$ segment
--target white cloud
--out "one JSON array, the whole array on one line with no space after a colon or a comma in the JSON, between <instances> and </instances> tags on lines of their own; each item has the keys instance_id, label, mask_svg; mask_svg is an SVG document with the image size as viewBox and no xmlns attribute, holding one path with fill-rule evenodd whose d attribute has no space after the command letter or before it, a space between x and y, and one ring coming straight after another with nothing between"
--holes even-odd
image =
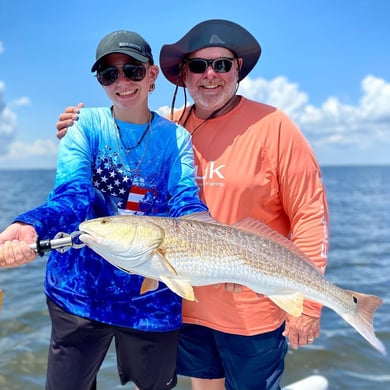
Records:
<instances>
[{"instance_id":1,"label":"white cloud","mask_svg":"<svg viewBox=\"0 0 390 390\"><path fill-rule=\"evenodd\" d=\"M16 115L8 108L0 103L0 136L2 140L2 142L4 142L4 138L2 137L12 137L17 123Z\"/></svg>"},{"instance_id":2,"label":"white cloud","mask_svg":"<svg viewBox=\"0 0 390 390\"><path fill-rule=\"evenodd\" d=\"M161 116L168 118L170 118L171 112L171 108L172 107L164 105L166 106L162 106L156 110ZM175 107L175 110L181 110L184 108L184 104L180 107ZM192 102L188 101L187 103L187 107L190 104L192 104Z\"/></svg>"},{"instance_id":3,"label":"white cloud","mask_svg":"<svg viewBox=\"0 0 390 390\"><path fill-rule=\"evenodd\" d=\"M170 109L171 111L170 107L166 106L163 106L161 107L156 110L160 115L164 117L168 117L169 114L170 116Z\"/></svg>"},{"instance_id":4,"label":"white cloud","mask_svg":"<svg viewBox=\"0 0 390 390\"><path fill-rule=\"evenodd\" d=\"M278 77L269 81L260 78L253 80L249 78L244 79L241 83L239 92L252 99L260 101L277 107L284 111L298 126L304 133L313 146L322 146L343 147L347 145L354 147L358 150L362 150L377 144L390 143L390 84L384 80L368 74L361 82L362 96L357 105L344 104L336 97L330 97L319 107L309 104L307 94L299 90L299 86L288 81L285 77Z\"/></svg>"},{"instance_id":5,"label":"white cloud","mask_svg":"<svg viewBox=\"0 0 390 390\"><path fill-rule=\"evenodd\" d=\"M50 155L56 155L58 150L58 141L46 140L38 139L32 143L14 142L10 145L8 153L4 158L9 159L20 159L22 155L23 158L36 157Z\"/></svg>"},{"instance_id":6,"label":"white cloud","mask_svg":"<svg viewBox=\"0 0 390 390\"><path fill-rule=\"evenodd\" d=\"M10 103L10 106L14 106L18 107L25 106L29 106L31 105L31 101L29 97L23 96L18 99Z\"/></svg>"},{"instance_id":7,"label":"white cloud","mask_svg":"<svg viewBox=\"0 0 390 390\"><path fill-rule=\"evenodd\" d=\"M388 121L390 118L390 83L386 83L385 80L369 75L362 82L362 89L364 93L360 103L360 106L362 111L362 115L368 118L373 119L379 119L380 121L385 117Z\"/></svg>"},{"instance_id":8,"label":"white cloud","mask_svg":"<svg viewBox=\"0 0 390 390\"><path fill-rule=\"evenodd\" d=\"M17 119L16 114L11 111L6 105L3 100L3 92L5 88L4 83L0 81L0 153L6 152L8 146L14 138L15 132L17 125Z\"/></svg>"},{"instance_id":9,"label":"white cloud","mask_svg":"<svg viewBox=\"0 0 390 390\"><path fill-rule=\"evenodd\" d=\"M240 84L239 93L251 99L266 103L282 109L286 114L292 117L295 113L299 113L308 102L308 98L307 94L299 90L299 84L289 83L286 77L280 76L269 81L259 78L254 80L249 77L245 78Z\"/></svg>"},{"instance_id":10,"label":"white cloud","mask_svg":"<svg viewBox=\"0 0 390 390\"><path fill-rule=\"evenodd\" d=\"M16 136L18 128L18 122L16 113L11 110L11 107L29 106L31 102L29 98L24 96L7 105L4 100L3 93L5 89L5 84L0 80L0 155L7 155L11 153L11 149L13 146L12 142L13 142Z\"/></svg>"},{"instance_id":11,"label":"white cloud","mask_svg":"<svg viewBox=\"0 0 390 390\"><path fill-rule=\"evenodd\" d=\"M58 142L50 140L37 139L32 143L25 143L18 141L10 143L6 154L0 154L0 168L54 168L56 163L58 147Z\"/></svg>"}]
</instances>

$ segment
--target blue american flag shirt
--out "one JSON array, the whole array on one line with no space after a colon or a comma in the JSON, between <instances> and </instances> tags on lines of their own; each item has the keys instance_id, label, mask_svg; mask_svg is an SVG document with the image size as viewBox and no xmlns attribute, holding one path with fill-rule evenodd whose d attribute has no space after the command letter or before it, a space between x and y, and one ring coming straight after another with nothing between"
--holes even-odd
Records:
<instances>
[{"instance_id":1,"label":"blue american flag shirt","mask_svg":"<svg viewBox=\"0 0 390 390\"><path fill-rule=\"evenodd\" d=\"M112 214L117 210L121 213L131 213L177 217L185 214L208 210L200 200L194 174L192 146L190 136L185 129L171 122L154 112L152 122L141 144L133 149L148 125L130 124L117 120L119 131L115 125L109 107L99 108L84 108L80 110L79 120L70 128L60 143L55 185L45 204L14 219L34 225L41 239L53 238L59 231L69 233L78 230L79 223L86 219ZM181 325L181 299L161 283L156 291L140 295L140 288L144 277L128 274L114 267L88 248L71 249L62 254L54 250L49 255L46 272L45 291L48 297L67 312L105 323L147 331L166 331L176 329Z\"/></svg>"}]
</instances>

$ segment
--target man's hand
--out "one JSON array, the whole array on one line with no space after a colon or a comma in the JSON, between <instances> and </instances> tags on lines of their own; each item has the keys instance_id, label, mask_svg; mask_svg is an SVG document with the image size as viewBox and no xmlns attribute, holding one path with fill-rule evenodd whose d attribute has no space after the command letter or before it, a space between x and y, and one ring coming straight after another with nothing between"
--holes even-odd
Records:
<instances>
[{"instance_id":1,"label":"man's hand","mask_svg":"<svg viewBox=\"0 0 390 390\"><path fill-rule=\"evenodd\" d=\"M60 139L64 137L67 131L67 128L73 125L76 120L78 120L79 108L80 108L84 107L84 103L80 103L76 106L72 106L65 108L65 112L61 113L59 117L59 121L56 123L57 133L56 135L58 139Z\"/></svg>"},{"instance_id":2,"label":"man's hand","mask_svg":"<svg viewBox=\"0 0 390 390\"><path fill-rule=\"evenodd\" d=\"M37 239L37 234L33 226L18 222L10 225L0 234L0 267L17 267L21 265L32 261L37 257L37 253L32 250L27 244L35 243Z\"/></svg>"},{"instance_id":3,"label":"man's hand","mask_svg":"<svg viewBox=\"0 0 390 390\"><path fill-rule=\"evenodd\" d=\"M286 328L283 335L289 339L290 346L294 349L298 349L298 347L313 343L315 338L319 337L320 331L320 318L312 317L303 314L299 317L293 317L287 314L286 321Z\"/></svg>"}]
</instances>

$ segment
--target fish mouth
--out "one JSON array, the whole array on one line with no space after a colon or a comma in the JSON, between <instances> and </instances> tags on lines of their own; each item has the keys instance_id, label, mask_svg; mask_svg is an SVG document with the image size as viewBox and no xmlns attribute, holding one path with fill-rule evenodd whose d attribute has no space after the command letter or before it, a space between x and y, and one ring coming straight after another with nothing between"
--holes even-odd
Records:
<instances>
[{"instance_id":1,"label":"fish mouth","mask_svg":"<svg viewBox=\"0 0 390 390\"><path fill-rule=\"evenodd\" d=\"M79 235L78 239L88 247L97 253L101 255L106 252L115 253L115 255L120 256L124 254L126 255L128 251L128 248L126 244L122 244L116 241L112 242L106 237L95 232L88 231L87 229L80 229L81 234ZM111 247L115 249L106 249Z\"/></svg>"},{"instance_id":2,"label":"fish mouth","mask_svg":"<svg viewBox=\"0 0 390 390\"><path fill-rule=\"evenodd\" d=\"M93 243L100 243L101 241L101 237L98 237L90 232L89 232L85 230L81 230L80 229L81 233L78 238L78 239L86 245L89 246Z\"/></svg>"}]
</instances>

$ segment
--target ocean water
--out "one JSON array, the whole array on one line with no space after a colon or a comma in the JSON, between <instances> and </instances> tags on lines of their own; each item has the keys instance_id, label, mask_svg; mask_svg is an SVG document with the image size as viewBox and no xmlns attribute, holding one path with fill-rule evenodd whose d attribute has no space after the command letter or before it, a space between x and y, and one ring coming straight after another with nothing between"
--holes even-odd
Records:
<instances>
[{"instance_id":1,"label":"ocean water","mask_svg":"<svg viewBox=\"0 0 390 390\"><path fill-rule=\"evenodd\" d=\"M330 244L329 263L326 274L327 279L343 288L381 296L384 304L377 310L374 323L377 335L385 345L390 353L390 166L378 167L323 167L323 173L328 195L330 214ZM3 291L3 308L0 314L0 390L36 390L44 388L47 349L50 332L50 325L43 292L45 256L25 266L15 269L0 269L0 287ZM390 389L390 357L381 355L375 350L349 325L330 309L324 307L321 322L321 335L313 345L288 353L283 381L284 385L313 374L325 375L329 382L329 389ZM54 171L27 171L0 171L0 230L6 227L16 215L42 203L53 185ZM110 349L98 377L98 389L133 389L132 384L121 387L117 376L114 350ZM179 378L178 390L190 390L189 381L185 378Z\"/></svg>"}]
</instances>

